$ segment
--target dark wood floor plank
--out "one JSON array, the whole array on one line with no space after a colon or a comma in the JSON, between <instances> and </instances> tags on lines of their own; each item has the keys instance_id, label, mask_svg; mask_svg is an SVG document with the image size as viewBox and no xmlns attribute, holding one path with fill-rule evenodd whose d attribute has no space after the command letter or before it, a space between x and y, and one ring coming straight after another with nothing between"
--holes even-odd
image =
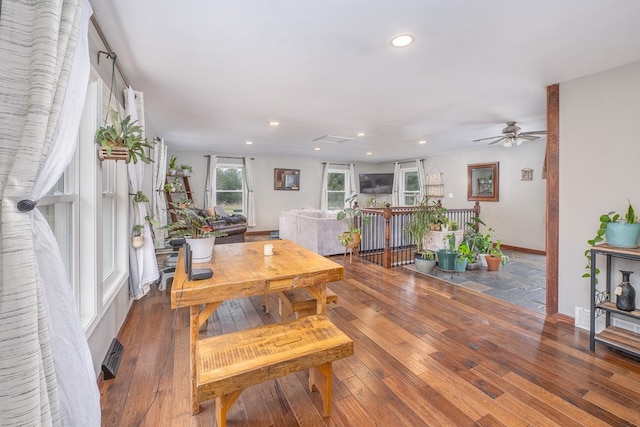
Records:
<instances>
[{"instance_id":1,"label":"dark wood floor plank","mask_svg":"<svg viewBox=\"0 0 640 427\"><path fill-rule=\"evenodd\" d=\"M355 259L351 265L340 257L331 258L345 266L345 279L329 286L338 296L338 303L327 306L328 317L354 341L354 356L334 362L332 416L324 419L319 394L308 391L308 372L299 372L246 389L228 413L229 426L369 426L380 425L443 426L556 426L640 425L640 361L597 344L595 353L588 352L588 333L569 324L442 280L417 274L403 268L386 269ZM126 351L116 378L99 383L104 426L215 426L215 401L204 402L198 415L190 415L188 309L170 310L169 291L154 291L134 304L118 336ZM265 313L260 296L223 303L200 330L202 338L279 321L276 296L269 297L271 313Z\"/></svg>"}]
</instances>

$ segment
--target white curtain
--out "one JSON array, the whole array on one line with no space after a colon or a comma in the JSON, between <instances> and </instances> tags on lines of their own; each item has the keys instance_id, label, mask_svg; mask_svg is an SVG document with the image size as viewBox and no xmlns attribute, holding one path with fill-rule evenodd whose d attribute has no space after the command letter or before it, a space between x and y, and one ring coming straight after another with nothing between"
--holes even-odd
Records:
<instances>
[{"instance_id":1,"label":"white curtain","mask_svg":"<svg viewBox=\"0 0 640 427\"><path fill-rule=\"evenodd\" d=\"M167 232L164 228L167 224L167 205L166 196L163 190L166 178L167 162L167 148L162 137L156 137L153 151L152 188L152 193L151 198L153 217L159 225L154 227L154 242L155 246L162 247L164 244L167 236Z\"/></svg>"},{"instance_id":2,"label":"white curtain","mask_svg":"<svg viewBox=\"0 0 640 427\"><path fill-rule=\"evenodd\" d=\"M248 227L256 227L255 202L253 176L252 168L253 170L252 159L244 156L243 161L244 165L245 183L245 196L244 200L245 206L243 206L243 209L246 214L247 222Z\"/></svg>"},{"instance_id":3,"label":"white curtain","mask_svg":"<svg viewBox=\"0 0 640 427\"><path fill-rule=\"evenodd\" d=\"M133 298L138 299L146 295L150 290L150 285L159 279L159 274L152 235L150 226L146 218L147 214L147 205L143 202L131 203L129 221L130 230L137 224L144 224L142 232L144 239L144 245L140 248L136 249L129 245L129 262L130 266L129 283L130 294ZM138 121L144 132L143 93L134 91L130 86L125 92L127 114L131 116L131 122ZM144 162L140 161L136 163L132 161L127 165L128 173L130 194L134 195L142 191L144 176Z\"/></svg>"},{"instance_id":4,"label":"white curtain","mask_svg":"<svg viewBox=\"0 0 640 427\"><path fill-rule=\"evenodd\" d=\"M396 162L394 166L394 171L393 184L392 193L391 206L401 206L400 201L400 188L401 174L400 163Z\"/></svg>"},{"instance_id":5,"label":"white curtain","mask_svg":"<svg viewBox=\"0 0 640 427\"><path fill-rule=\"evenodd\" d=\"M0 51L4 53L0 66L0 127L3 133L0 154L0 193L2 200L0 254L1 283L0 306L0 425L45 425L100 426L100 399L90 353L55 237L39 209L30 209L25 199L36 201L49 192L73 157L89 77L88 24L92 12L88 0L64 0L41 2L26 2L3 0L0 18Z\"/></svg>"},{"instance_id":6,"label":"white curtain","mask_svg":"<svg viewBox=\"0 0 640 427\"><path fill-rule=\"evenodd\" d=\"M426 178L424 164L424 159L416 159L416 165L418 177L419 187L419 196L418 200L422 200L426 193Z\"/></svg>"},{"instance_id":7,"label":"white curtain","mask_svg":"<svg viewBox=\"0 0 640 427\"><path fill-rule=\"evenodd\" d=\"M355 164L349 164L348 167L348 178L347 182L345 186L346 193L348 198L350 197L357 192L356 189L355 166Z\"/></svg>"},{"instance_id":8,"label":"white curtain","mask_svg":"<svg viewBox=\"0 0 640 427\"><path fill-rule=\"evenodd\" d=\"M330 164L328 162L323 164L322 179L321 193L320 210L328 210L328 176Z\"/></svg>"},{"instance_id":9,"label":"white curtain","mask_svg":"<svg viewBox=\"0 0 640 427\"><path fill-rule=\"evenodd\" d=\"M205 203L203 207L206 209L215 205L216 173L216 169L218 160L218 156L214 155L210 155L208 164L207 175L205 186L206 186L205 193Z\"/></svg>"}]
</instances>

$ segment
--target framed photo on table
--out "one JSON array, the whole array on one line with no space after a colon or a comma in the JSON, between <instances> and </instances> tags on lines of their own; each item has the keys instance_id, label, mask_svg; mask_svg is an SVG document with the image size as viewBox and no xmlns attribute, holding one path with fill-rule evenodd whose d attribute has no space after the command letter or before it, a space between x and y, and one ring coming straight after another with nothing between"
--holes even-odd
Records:
<instances>
[{"instance_id":1,"label":"framed photo on table","mask_svg":"<svg viewBox=\"0 0 640 427\"><path fill-rule=\"evenodd\" d=\"M300 169L283 169L275 168L274 171L274 190L291 190L298 191L300 187Z\"/></svg>"}]
</instances>

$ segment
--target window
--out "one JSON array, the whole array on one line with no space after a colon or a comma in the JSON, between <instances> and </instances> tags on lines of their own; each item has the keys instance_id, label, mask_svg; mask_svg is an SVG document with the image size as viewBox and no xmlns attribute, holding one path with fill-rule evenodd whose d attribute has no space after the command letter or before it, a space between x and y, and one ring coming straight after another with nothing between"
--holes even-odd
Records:
<instances>
[{"instance_id":1,"label":"window","mask_svg":"<svg viewBox=\"0 0 640 427\"><path fill-rule=\"evenodd\" d=\"M215 201L215 205L221 205L227 213L234 214L244 214L244 167L239 165L225 165L221 164L216 166L216 178Z\"/></svg>"},{"instance_id":2,"label":"window","mask_svg":"<svg viewBox=\"0 0 640 427\"><path fill-rule=\"evenodd\" d=\"M346 192L347 170L329 170L327 178L327 190L328 210L338 210L345 207L345 200L347 197Z\"/></svg>"},{"instance_id":3,"label":"window","mask_svg":"<svg viewBox=\"0 0 640 427\"><path fill-rule=\"evenodd\" d=\"M401 171L402 176L400 192L402 196L401 203L406 206L413 206L419 203L420 199L420 189L417 168L406 168Z\"/></svg>"},{"instance_id":4,"label":"window","mask_svg":"<svg viewBox=\"0 0 640 427\"><path fill-rule=\"evenodd\" d=\"M77 170L77 159L75 155L71 163L47 196L38 201L38 207L50 226L56 239L61 255L63 264L75 297L77 306L79 307L80 297L77 274L78 265L76 259L78 228L78 205Z\"/></svg>"}]
</instances>

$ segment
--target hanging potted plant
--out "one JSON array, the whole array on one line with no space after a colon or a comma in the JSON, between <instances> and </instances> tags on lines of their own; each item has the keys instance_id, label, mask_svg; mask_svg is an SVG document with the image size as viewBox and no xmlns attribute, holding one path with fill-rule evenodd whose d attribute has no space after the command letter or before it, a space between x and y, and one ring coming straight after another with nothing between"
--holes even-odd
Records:
<instances>
[{"instance_id":1,"label":"hanging potted plant","mask_svg":"<svg viewBox=\"0 0 640 427\"><path fill-rule=\"evenodd\" d=\"M144 225L142 224L137 224L133 226L131 237L131 243L132 247L136 249L140 248L145 245L144 244L144 237L142 234L143 229Z\"/></svg>"},{"instance_id":2,"label":"hanging potted plant","mask_svg":"<svg viewBox=\"0 0 640 427\"><path fill-rule=\"evenodd\" d=\"M131 116L127 116L120 121L117 111L110 109L109 114L112 124L107 126L100 127L97 131L95 137L95 142L100 146L99 153L100 160L112 159L115 160L125 160L128 164L132 159L135 164L139 160L145 163L149 163L152 161L147 155L146 150L152 148L152 144L147 143L143 136L141 127L137 125L137 121L131 121Z\"/></svg>"},{"instance_id":3,"label":"hanging potted plant","mask_svg":"<svg viewBox=\"0 0 640 427\"><path fill-rule=\"evenodd\" d=\"M346 222L348 230L338 235L341 244L347 248L353 249L359 247L361 238L361 231L354 221L357 217L361 219L362 223L367 224L371 221L369 217L362 217L362 212L355 201L357 194L354 194L344 201L347 207L342 208L337 215L337 220Z\"/></svg>"}]
</instances>

